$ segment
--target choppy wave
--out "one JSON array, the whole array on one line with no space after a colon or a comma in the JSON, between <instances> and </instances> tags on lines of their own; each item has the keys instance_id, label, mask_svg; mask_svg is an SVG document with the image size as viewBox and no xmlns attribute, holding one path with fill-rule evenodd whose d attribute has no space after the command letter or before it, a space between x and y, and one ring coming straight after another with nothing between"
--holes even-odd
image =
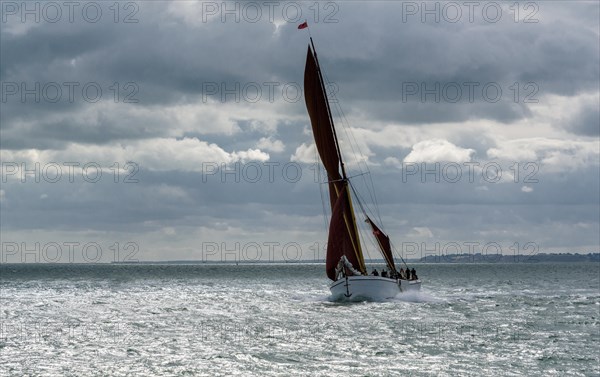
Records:
<instances>
[{"instance_id":1,"label":"choppy wave","mask_svg":"<svg viewBox=\"0 0 600 377\"><path fill-rule=\"evenodd\" d=\"M417 268L424 285L421 292L405 292L386 302L339 303L331 301L322 265L289 266L209 266L205 265L69 266L0 265L0 284L2 299L0 310L0 374L10 376L33 375L55 376L70 375L196 375L201 376L242 375L275 376L304 375L343 376L352 375L475 376L485 375L534 376L588 376L600 374L598 349L600 318L599 265L570 265L566 271L553 265L498 266L490 265L422 265Z\"/></svg>"}]
</instances>

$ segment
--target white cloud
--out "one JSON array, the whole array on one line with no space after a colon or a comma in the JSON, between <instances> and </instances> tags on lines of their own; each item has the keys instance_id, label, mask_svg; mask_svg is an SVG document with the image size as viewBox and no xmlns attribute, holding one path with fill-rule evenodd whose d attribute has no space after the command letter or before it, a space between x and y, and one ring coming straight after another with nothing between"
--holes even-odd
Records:
<instances>
[{"instance_id":1,"label":"white cloud","mask_svg":"<svg viewBox=\"0 0 600 377\"><path fill-rule=\"evenodd\" d=\"M577 124L583 110L598 109L598 104L600 100L600 92L595 92L584 92L577 95L570 96L554 95L548 95L543 97L543 103L533 104L530 106L535 115L535 119L538 124L544 122L551 125L557 130L569 132L577 131ZM590 119L598 128L598 118L594 120ZM590 129L594 126L590 124ZM573 138L572 133L569 138Z\"/></svg>"},{"instance_id":2,"label":"white cloud","mask_svg":"<svg viewBox=\"0 0 600 377\"><path fill-rule=\"evenodd\" d=\"M433 234L431 230L427 227L413 227L411 231L407 236L408 237L421 238L433 238Z\"/></svg>"},{"instance_id":3,"label":"white cloud","mask_svg":"<svg viewBox=\"0 0 600 377\"><path fill-rule=\"evenodd\" d=\"M459 147L443 139L432 139L419 142L414 145L412 151L404 158L404 162L442 162L447 161L459 163L466 162L471 160L471 156L475 151L472 149L467 149Z\"/></svg>"},{"instance_id":4,"label":"white cloud","mask_svg":"<svg viewBox=\"0 0 600 377\"><path fill-rule=\"evenodd\" d=\"M233 152L230 156L230 160L229 163L236 162L240 162L244 163L250 161L258 161L263 162L268 161L270 157L269 154L263 152L258 149L249 149L246 151Z\"/></svg>"},{"instance_id":5,"label":"white cloud","mask_svg":"<svg viewBox=\"0 0 600 377\"><path fill-rule=\"evenodd\" d=\"M314 143L310 144L303 143L297 148L294 154L290 157L290 161L295 162L305 163L309 164L317 162L316 157L316 147Z\"/></svg>"},{"instance_id":6,"label":"white cloud","mask_svg":"<svg viewBox=\"0 0 600 377\"><path fill-rule=\"evenodd\" d=\"M169 125L169 134L173 136L178 136L187 131L192 131L199 132L203 134L222 134L231 135L240 131L236 122L231 115L236 113L230 110L226 104L211 103L207 103L178 105L172 106L165 108L155 109L149 110L153 113L158 110L161 114L151 114Z\"/></svg>"},{"instance_id":7,"label":"white cloud","mask_svg":"<svg viewBox=\"0 0 600 377\"><path fill-rule=\"evenodd\" d=\"M280 140L275 139L271 137L265 138L267 137L264 137L259 140L257 144L257 148L277 153L282 152L285 150L285 146L283 142Z\"/></svg>"},{"instance_id":8,"label":"white cloud","mask_svg":"<svg viewBox=\"0 0 600 377\"><path fill-rule=\"evenodd\" d=\"M535 190L531 187L527 186L522 186L521 191L526 193L530 193L531 192Z\"/></svg>"},{"instance_id":9,"label":"white cloud","mask_svg":"<svg viewBox=\"0 0 600 377\"><path fill-rule=\"evenodd\" d=\"M398 158L394 157L388 157L383 160L384 165L396 167L400 168L402 164L400 160Z\"/></svg>"},{"instance_id":10,"label":"white cloud","mask_svg":"<svg viewBox=\"0 0 600 377\"><path fill-rule=\"evenodd\" d=\"M394 147L403 147L407 148L411 146L424 138L427 138L427 131L422 128L403 125L394 125L382 124L371 119L365 119L361 117L356 117L348 120L354 124L360 124L364 126L360 128L352 128L351 131L355 138L362 143L361 148L364 146L376 146L389 148Z\"/></svg>"},{"instance_id":11,"label":"white cloud","mask_svg":"<svg viewBox=\"0 0 600 377\"><path fill-rule=\"evenodd\" d=\"M231 163L253 161L269 161L270 155L258 149L249 149L245 151L239 151L227 152L214 143L209 144L196 138L173 139L169 138L156 138L137 141L124 145L117 143L106 145L94 145L72 144L63 150L40 150L34 149L15 151L4 150L0 151L0 155L3 161L25 162L28 168L37 162L41 165L51 162L57 162L60 166L61 162L78 162L81 166L92 161L103 167L110 167L116 162L123 164L129 161L133 162L146 169L161 171L177 170L184 171L202 171L203 164L210 163Z\"/></svg>"},{"instance_id":12,"label":"white cloud","mask_svg":"<svg viewBox=\"0 0 600 377\"><path fill-rule=\"evenodd\" d=\"M488 149L487 154L489 158L508 161L531 162L538 162L541 164L540 169L546 172L559 172L593 166L598 166L600 154L597 141L571 140L540 138L527 138L504 141L500 142L497 147Z\"/></svg>"}]
</instances>

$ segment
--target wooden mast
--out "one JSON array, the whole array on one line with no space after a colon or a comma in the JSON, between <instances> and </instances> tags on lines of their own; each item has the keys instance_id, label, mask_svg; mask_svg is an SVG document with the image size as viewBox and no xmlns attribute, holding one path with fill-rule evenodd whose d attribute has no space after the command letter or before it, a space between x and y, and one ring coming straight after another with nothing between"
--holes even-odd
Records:
<instances>
[{"instance_id":1,"label":"wooden mast","mask_svg":"<svg viewBox=\"0 0 600 377\"><path fill-rule=\"evenodd\" d=\"M331 123L336 149L341 166L342 176L344 180L347 180L347 176L345 170L344 163L342 157L337 135L332 116L330 108L326 89L324 81L320 67L317 54L312 37L310 37L310 40L317 68L317 71L322 90L325 100L327 112Z\"/></svg>"},{"instance_id":2,"label":"wooden mast","mask_svg":"<svg viewBox=\"0 0 600 377\"><path fill-rule=\"evenodd\" d=\"M367 273L361 246L357 223L355 218L351 194L349 188L349 181L346 173L339 143L329 104L327 93L316 50L312 37L310 36L311 45L316 64L318 77L320 82L321 89L325 99L325 103L332 130L336 150L340 163L344 188L347 192L347 196L350 209L350 213L351 217L350 224L348 224L348 220L344 214L344 219L348 228L352 227L355 235L356 235L356 246L352 240L353 247L360 265L359 270L366 275ZM339 198L339 194L336 187L336 193Z\"/></svg>"}]
</instances>

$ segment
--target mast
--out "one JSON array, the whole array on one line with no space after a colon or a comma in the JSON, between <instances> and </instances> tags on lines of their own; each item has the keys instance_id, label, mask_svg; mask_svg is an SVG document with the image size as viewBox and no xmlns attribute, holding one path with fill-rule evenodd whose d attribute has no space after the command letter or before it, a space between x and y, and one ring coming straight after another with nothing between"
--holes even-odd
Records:
<instances>
[{"instance_id":1,"label":"mast","mask_svg":"<svg viewBox=\"0 0 600 377\"><path fill-rule=\"evenodd\" d=\"M316 63L317 71L325 100L326 107L330 122L333 133L338 158L340 162L343 180L347 181L347 177L344 164L342 157L338 139L332 116L326 89L319 62L318 57L315 46L311 35L310 40Z\"/></svg>"},{"instance_id":2,"label":"mast","mask_svg":"<svg viewBox=\"0 0 600 377\"><path fill-rule=\"evenodd\" d=\"M317 150L327 172L331 207L332 211L330 220L326 262L326 269L328 277L335 281L334 265L342 258L347 257L349 262L360 270L362 274L367 274L353 204L351 192L356 193L347 175L325 85L325 81L321 70L315 45L309 29L310 44L308 50L304 77L305 99L312 126ZM365 211L358 195L356 199L371 229L388 267L392 272L396 270L390 239L370 218ZM306 20L298 29L309 28Z\"/></svg>"},{"instance_id":3,"label":"mast","mask_svg":"<svg viewBox=\"0 0 600 377\"><path fill-rule=\"evenodd\" d=\"M358 229L354 212L348 178L345 170L338 138L330 108L323 77L312 37L310 37L309 55L307 57L307 68L305 72L305 97L318 150L328 172L330 195L332 210L328 246L328 258L327 268L329 277L335 280L331 274L330 261L330 253L336 253L331 255L338 258L339 251L330 249L337 248L345 249L350 246L354 253L357 266L361 273L366 274L366 269L359 237ZM307 73L311 75L309 71L311 55L314 60L314 67L316 71L319 91L323 101L326 112L326 120L319 117L317 105L310 100L317 102L319 98L310 98L313 94L310 84L307 89ZM335 158L327 153L327 141L332 144L335 149ZM320 119L328 124L330 135L320 134L327 131L321 130L322 125ZM341 224L336 223L336 217L340 216L343 220L346 230L340 229ZM340 232L346 233L341 240L336 240ZM338 167L338 162L342 174L340 178ZM345 255L343 249L341 255ZM335 195L331 192L335 190ZM347 245L348 240L351 245Z\"/></svg>"}]
</instances>

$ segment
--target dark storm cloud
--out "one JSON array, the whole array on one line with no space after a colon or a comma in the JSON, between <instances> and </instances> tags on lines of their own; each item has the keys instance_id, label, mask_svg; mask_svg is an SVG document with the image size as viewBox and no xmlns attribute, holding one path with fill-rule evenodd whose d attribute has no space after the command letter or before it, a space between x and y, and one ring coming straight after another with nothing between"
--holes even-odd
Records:
<instances>
[{"instance_id":1,"label":"dark storm cloud","mask_svg":"<svg viewBox=\"0 0 600 377\"><path fill-rule=\"evenodd\" d=\"M307 40L306 31L297 31L295 22L221 22L219 15L205 22L191 2L141 2L136 24L113 23L108 17L97 23L42 23L20 33L7 32L8 24L1 25L0 81L28 84L55 82L64 87L64 82L99 83L104 93L98 102L88 101L79 93L72 103L64 93L61 102L21 100L19 93L0 103L2 150L66 150L73 145L106 150L110 159L114 150L151 139L189 137L216 144L228 153L256 148L263 136L282 141L284 151L263 150L280 167L289 162L297 147L313 139L303 131L309 125L303 98L293 102L282 98L281 85L302 82ZM476 16L474 22L421 22L420 15L403 20L403 2L338 2L337 23L310 22L321 63L347 116L366 118L367 122L350 126L369 129L374 124L392 124L400 133L416 131L401 128L408 124L420 131L440 123L456 123L447 127L457 147L474 149L473 158L484 163L489 148L500 148L503 141L522 137L509 125L535 117L534 105L547 105L545 96L573 97L598 92L598 5L589 3L538 2L537 23L514 22L509 12L496 24ZM274 237L294 230L301 234L323 232L321 197L310 166L302 164L303 179L296 183L283 180L280 168L273 182L264 177L254 184L239 176L191 172L174 160L170 169L157 169L149 158L140 163L139 184L112 183L110 173L98 183L2 182L2 232L33 229L144 233L166 228L240 228L246 237ZM401 169L382 163L387 156L402 161L411 151L412 145L400 143L383 146L369 140L373 177L383 218L396 239L409 239L415 228L428 228L436 239L493 241L496 237L522 242L533 241L546 245L597 245L598 173L596 164L564 168L557 172L540 168L538 184L471 182L403 182ZM552 127L569 132L576 140L598 136L598 103L584 103L575 115ZM272 103L264 92L258 103L229 95L223 100L221 89L255 83L264 89L267 82L279 83ZM498 85L503 92L496 102L482 96L481 88L490 83ZM460 123L465 121L507 125L486 133ZM135 103L123 102L128 82L136 85ZM458 101L448 100L453 84L463 90ZM198 111L183 126L177 118L191 112L187 105ZM119 82L120 100L115 102L110 86ZM194 234L179 234L184 243L195 244ZM215 113L235 124L227 130ZM222 158L216 155L201 162L220 164ZM476 83L473 100L469 99L468 83ZM439 99L420 91L435 88ZM86 163L91 155L80 155L79 162ZM113 159L130 158L127 151ZM187 5L186 12L172 12ZM539 102L526 102L528 95ZM306 9L314 3L300 3ZM225 168L236 169L232 161Z\"/></svg>"},{"instance_id":2,"label":"dark storm cloud","mask_svg":"<svg viewBox=\"0 0 600 377\"><path fill-rule=\"evenodd\" d=\"M140 139L169 134L169 124L159 124L136 114L136 106L150 109L170 105L191 104L201 107L209 107L209 101L222 102L221 89L228 90L254 82L265 91L263 98L268 98L268 90L262 83L278 83L279 88L287 82L284 78L283 68L291 69L273 58L276 51L285 51L282 44L286 38L274 38L270 36L275 26L269 23L255 24L229 24L217 22L210 24L189 25L167 12L167 3L144 3L140 5L139 24L116 24L107 21L94 24L83 22L50 24L32 28L23 34L2 33L2 63L1 80L6 83L15 83L19 88L19 93L7 96L1 116L4 148L38 147L45 148L72 141L95 143L134 138ZM120 111L115 117L115 110L98 108L104 102L126 103L128 93L135 102L128 111ZM57 83L62 91L62 98L56 102L46 100L42 90L49 83ZM98 102L88 100L82 93L82 87L90 83L100 86L103 95ZM23 83L29 89L41 85L42 97L38 103L31 94L21 99L20 87ZM225 100L248 106L253 105L240 96L228 96ZM76 83L74 99L69 100L69 89L64 83ZM93 127L89 123L90 119L81 113L97 112ZM205 93L208 86L218 88L218 93ZM299 82L302 70L297 70L294 82ZM115 100L115 82L120 95L119 101ZM204 128L201 119L197 127L200 133ZM280 92L273 100L282 101ZM284 57L292 58L294 54L286 53ZM27 123L28 127L24 130L21 123ZM305 52L299 52L298 62ZM303 110L297 105L295 112Z\"/></svg>"},{"instance_id":3,"label":"dark storm cloud","mask_svg":"<svg viewBox=\"0 0 600 377\"><path fill-rule=\"evenodd\" d=\"M314 24L318 49L329 79L338 87L348 114L359 106L374 120L423 123L487 119L508 122L531 116L526 98L537 100L548 94L570 95L583 91L595 90L599 67L597 33L588 28L572 27L580 22L572 16L552 18L562 10L562 4L540 3L535 24L514 23L506 8L502 19L495 23L488 22L477 13L472 23L465 19L455 24L444 20L421 22L419 15L402 18L406 11L403 3L375 3L352 2L339 4L338 23ZM81 82L98 82L106 92L102 100L110 100L108 87L114 83L135 83L139 89L135 96L141 106L164 106L176 103L203 103L207 99L222 101L221 88L235 88L236 84L275 82L301 82L305 37L292 23L284 23L275 36L275 25L268 22L220 22L219 18L192 23L169 11L168 2L140 3L139 22L134 24L113 23L106 17L96 24L83 22L51 24L35 27L23 34L2 33L2 82ZM80 98L73 103L22 103L11 98L2 115L3 128L8 129L16 119L42 119L53 113L70 113L90 104ZM94 143L102 139L75 123L67 140L85 140ZM492 87L488 99L481 89L491 83L502 89L500 97ZM219 85L219 94L206 94L207 85ZM305 110L300 106L287 106L286 111L299 114ZM115 140L120 138L108 128L104 140ZM44 124L32 125L32 131L43 133ZM374 24L363 15L370 14L378 20ZM156 136L152 131L146 135L136 134L139 138ZM435 87L436 94L422 94ZM229 102L237 100L230 95L224 99ZM135 122L135 115L122 114ZM82 135L74 135L79 127ZM133 137L128 132L122 138ZM280 93L275 100L282 102Z\"/></svg>"},{"instance_id":4,"label":"dark storm cloud","mask_svg":"<svg viewBox=\"0 0 600 377\"><path fill-rule=\"evenodd\" d=\"M149 118L137 117L134 121L124 113L115 109L100 112L84 119L78 118L75 114L59 120L44 119L31 121L36 123L34 127L26 127L19 125L5 129L2 135L2 147L6 149L23 149L35 146L40 149L61 149L71 142L79 142L100 145L115 140L134 140L159 136L164 134L165 123ZM32 119L28 115L25 120Z\"/></svg>"},{"instance_id":5,"label":"dark storm cloud","mask_svg":"<svg viewBox=\"0 0 600 377\"><path fill-rule=\"evenodd\" d=\"M368 113L372 117L422 123L453 121L477 118L510 121L529 116L527 105L550 94L571 95L582 92L597 90L598 72L598 31L575 26L578 19L552 19L549 14L560 11L562 4L540 3L539 22L530 24L516 23L506 19L496 23L487 23L479 17L474 23L420 22L420 18L409 18L404 24L397 19L402 13L402 3L386 5L386 11L377 14L378 23L358 26L354 21L340 23L338 33L350 36L349 40L356 41L360 33L365 32L367 38L360 39L357 56L323 57L323 65L330 68L329 80L339 83L342 99L368 99L373 102L363 108L374 109ZM498 98L492 89L487 95L482 90L489 84L498 85L503 92ZM347 9L360 8L361 3L352 3ZM469 87L474 88L474 96L469 95ZM456 93L455 87L462 88L462 93ZM397 110L399 105L405 105L402 112Z\"/></svg>"}]
</instances>

